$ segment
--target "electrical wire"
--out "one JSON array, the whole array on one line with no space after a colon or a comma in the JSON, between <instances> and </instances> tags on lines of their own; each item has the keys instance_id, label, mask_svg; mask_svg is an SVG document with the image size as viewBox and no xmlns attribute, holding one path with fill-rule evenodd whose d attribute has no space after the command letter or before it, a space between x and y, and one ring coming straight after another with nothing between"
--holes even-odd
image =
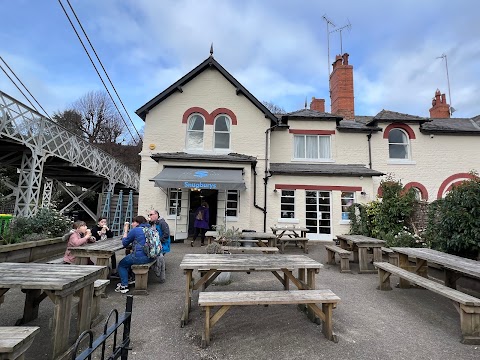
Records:
<instances>
[{"instance_id":1,"label":"electrical wire","mask_svg":"<svg viewBox=\"0 0 480 360\"><path fill-rule=\"evenodd\" d=\"M66 10L61 1L62 0L58 0L58 1L64 12L82 46L89 59L102 83L108 94L119 114L122 120L133 140L135 139L121 112L113 98L110 91L109 90L104 81L97 68L84 43L76 29Z\"/></svg>"},{"instance_id":2,"label":"electrical wire","mask_svg":"<svg viewBox=\"0 0 480 360\"><path fill-rule=\"evenodd\" d=\"M28 89L25 85L18 77L15 73L2 57L0 55L0 59L23 87L38 105L44 112L46 114L47 118L51 119L48 113L47 112ZM20 92L25 98L37 113L39 112L37 108L34 106L30 100L25 94L19 87L2 66L0 63L0 67L5 74Z\"/></svg>"},{"instance_id":3,"label":"electrical wire","mask_svg":"<svg viewBox=\"0 0 480 360\"><path fill-rule=\"evenodd\" d=\"M122 100L108 74L94 47L84 29L78 17L69 0L67 0L67 2L80 27L84 35L88 42L96 57L109 82L114 91L122 106L134 129L139 137L140 139L140 134L136 128L134 123L129 115L127 110Z\"/></svg>"}]
</instances>

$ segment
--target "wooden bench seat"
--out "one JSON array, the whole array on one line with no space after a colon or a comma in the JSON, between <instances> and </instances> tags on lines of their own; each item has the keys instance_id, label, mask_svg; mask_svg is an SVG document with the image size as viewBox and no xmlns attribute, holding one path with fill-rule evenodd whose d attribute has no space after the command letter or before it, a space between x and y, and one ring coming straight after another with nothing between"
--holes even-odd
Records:
<instances>
[{"instance_id":1,"label":"wooden bench seat","mask_svg":"<svg viewBox=\"0 0 480 360\"><path fill-rule=\"evenodd\" d=\"M205 308L205 318L204 331L202 335L202 347L207 347L210 343L210 330L226 312L232 306L255 305L290 304L302 304L307 305L308 309L322 320L322 331L327 339L337 342L337 336L333 333L332 318L333 309L340 300L331 290L305 290L283 291L247 291L203 292L199 293L198 305ZM211 308L215 306L222 306L219 310L211 316ZM316 304L322 303L321 310Z\"/></svg>"},{"instance_id":2,"label":"wooden bench seat","mask_svg":"<svg viewBox=\"0 0 480 360\"><path fill-rule=\"evenodd\" d=\"M300 246L304 249L304 253L308 253L308 238L296 237L291 238L289 237L281 237L276 240L277 242L280 246L280 253L284 253L285 246L291 242L294 242L296 246L300 243Z\"/></svg>"},{"instance_id":3,"label":"wooden bench seat","mask_svg":"<svg viewBox=\"0 0 480 360\"><path fill-rule=\"evenodd\" d=\"M41 327L33 326L12 326L14 327L6 326L0 328L0 359L7 359L11 360L18 359L24 359L24 353L31 345L36 335L39 331Z\"/></svg>"},{"instance_id":4,"label":"wooden bench seat","mask_svg":"<svg viewBox=\"0 0 480 360\"><path fill-rule=\"evenodd\" d=\"M349 261L351 253L351 251L346 250L341 248L341 247L334 245L325 245L325 247L327 251L327 264L334 265L336 264L335 259L335 254L338 254L340 257L340 272L351 272L350 268L349 267Z\"/></svg>"},{"instance_id":5,"label":"wooden bench seat","mask_svg":"<svg viewBox=\"0 0 480 360\"><path fill-rule=\"evenodd\" d=\"M156 263L156 259L146 264L140 264L132 265L132 270L135 275L135 287L133 291L134 294L143 295L147 295L148 274L150 267Z\"/></svg>"},{"instance_id":6,"label":"wooden bench seat","mask_svg":"<svg viewBox=\"0 0 480 360\"><path fill-rule=\"evenodd\" d=\"M280 250L276 247L270 247L266 246L260 247L244 247L226 246L222 246L222 251L227 251L231 253L275 253L279 251Z\"/></svg>"},{"instance_id":7,"label":"wooden bench seat","mask_svg":"<svg viewBox=\"0 0 480 360\"><path fill-rule=\"evenodd\" d=\"M421 287L446 297L453 301L460 316L461 329L463 338L462 342L468 344L480 344L480 299L469 295L452 288L448 287L437 282L403 269L390 263L382 262L374 262L374 266L378 268L379 280L378 290L391 290L390 281L390 275L393 274L402 278Z\"/></svg>"}]
</instances>

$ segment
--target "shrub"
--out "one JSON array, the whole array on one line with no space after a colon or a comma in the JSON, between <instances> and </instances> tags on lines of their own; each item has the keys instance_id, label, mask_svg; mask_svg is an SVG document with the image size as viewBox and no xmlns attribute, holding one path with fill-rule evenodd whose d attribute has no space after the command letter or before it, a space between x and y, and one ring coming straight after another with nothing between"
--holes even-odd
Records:
<instances>
[{"instance_id":1,"label":"shrub","mask_svg":"<svg viewBox=\"0 0 480 360\"><path fill-rule=\"evenodd\" d=\"M454 186L444 199L438 200L433 203L429 206L427 228L425 234L426 238L433 248L450 253L466 257L475 258L479 257L480 241L480 179L476 173L472 173L474 178L463 182L459 185Z\"/></svg>"},{"instance_id":2,"label":"shrub","mask_svg":"<svg viewBox=\"0 0 480 360\"><path fill-rule=\"evenodd\" d=\"M70 228L71 228L72 222L69 218L64 216L54 209L46 208L40 208L34 216L28 218L26 217L16 217L11 221L9 234L5 239L7 243L11 243L25 241L29 241L61 236Z\"/></svg>"}]
</instances>

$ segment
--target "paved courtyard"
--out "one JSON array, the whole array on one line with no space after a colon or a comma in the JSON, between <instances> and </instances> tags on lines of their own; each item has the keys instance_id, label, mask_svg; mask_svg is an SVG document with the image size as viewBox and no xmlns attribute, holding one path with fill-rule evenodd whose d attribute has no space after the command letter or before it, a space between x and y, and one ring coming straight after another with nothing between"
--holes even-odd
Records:
<instances>
[{"instance_id":1,"label":"paved courtyard","mask_svg":"<svg viewBox=\"0 0 480 360\"><path fill-rule=\"evenodd\" d=\"M131 351L129 358L141 360L152 359L318 359L480 359L480 345L464 345L460 343L460 327L459 316L449 300L426 290L416 289L397 289L387 292L377 291L377 274L358 274L358 265L351 264L353 274L341 274L338 266L326 265L316 277L317 287L330 289L340 297L341 301L333 312L334 330L338 337L338 344L324 339L320 326L313 323L293 305L232 307L213 329L211 346L205 350L200 347L203 313L196 304L197 292L194 297L190 324L181 329L180 321L184 300L185 277L178 266L185 253L203 253L205 248L197 247L191 248L188 242L172 244L172 251L167 257L167 281L163 284L158 283L154 274L150 273L149 296L134 296ZM210 287L208 291L229 290L282 290L281 283L270 273L233 273L231 285ZM27 354L26 359L48 359L50 335L49 322L54 309L48 298L42 302L38 319L28 324L40 326L41 330ZM9 290L0 309L0 326L13 325L22 312L24 295L19 290ZM125 305L125 295L114 292L115 283L111 283L107 290L108 298L102 300L102 311L105 315L114 307L123 313ZM311 245L309 257L324 263L325 251L322 245ZM289 247L285 252L303 254L300 249ZM101 324L94 329L98 333L104 328ZM398 280L393 277L392 284Z\"/></svg>"}]
</instances>

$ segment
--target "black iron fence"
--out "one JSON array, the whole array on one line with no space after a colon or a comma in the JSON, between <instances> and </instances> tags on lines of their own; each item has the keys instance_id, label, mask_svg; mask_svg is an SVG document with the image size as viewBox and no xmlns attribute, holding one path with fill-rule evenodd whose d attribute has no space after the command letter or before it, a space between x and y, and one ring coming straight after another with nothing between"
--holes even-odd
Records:
<instances>
[{"instance_id":1,"label":"black iron fence","mask_svg":"<svg viewBox=\"0 0 480 360\"><path fill-rule=\"evenodd\" d=\"M132 313L133 297L132 295L128 295L126 299L126 308L125 313L120 316L117 309L111 310L105 322L103 334L94 340L93 337L93 332L90 330L84 331L78 338L75 344L72 356L72 360L92 360L92 354L101 346L101 360L113 360L121 357L121 360L128 360L128 350L131 350L130 346L130 329ZM111 352L112 353L106 354L106 341L113 333L113 344ZM89 346L78 355L77 354L82 343L88 335ZM117 346L117 333L120 326L123 326L123 334L121 343ZM115 315L115 323L109 327L109 323L112 315Z\"/></svg>"}]
</instances>

